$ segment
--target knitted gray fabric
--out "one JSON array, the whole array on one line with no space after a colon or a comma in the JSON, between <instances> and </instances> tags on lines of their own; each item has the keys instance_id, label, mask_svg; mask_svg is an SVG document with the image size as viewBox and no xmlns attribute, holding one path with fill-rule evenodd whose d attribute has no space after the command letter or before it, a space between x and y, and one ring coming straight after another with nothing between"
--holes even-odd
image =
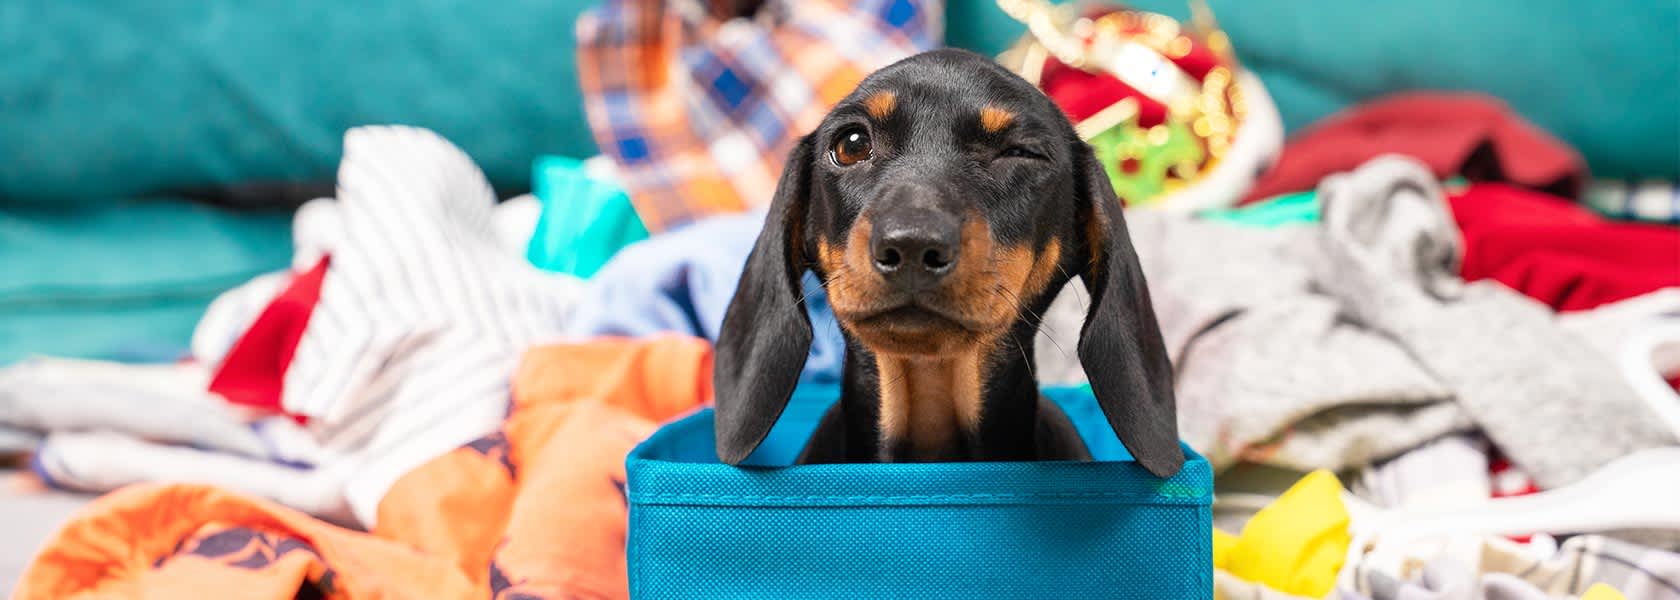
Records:
<instances>
[{"instance_id":1,"label":"knitted gray fabric","mask_svg":"<svg viewBox=\"0 0 1680 600\"><path fill-rule=\"evenodd\" d=\"M1327 178L1318 189L1323 212L1320 260L1313 261L1316 282L1337 298L1356 323L1391 337L1453 393L1457 402L1497 446L1544 487L1558 487L1576 481L1609 461L1640 449L1675 444L1675 439L1628 386L1611 359L1559 326L1549 308L1492 281L1463 285L1457 278L1457 230L1440 192L1426 169L1408 159L1378 158L1351 174Z\"/></svg>"},{"instance_id":2,"label":"knitted gray fabric","mask_svg":"<svg viewBox=\"0 0 1680 600\"><path fill-rule=\"evenodd\" d=\"M1353 172L1327 178L1318 190L1326 205L1325 222L1266 229L1207 222L1155 212L1129 211L1127 219L1175 370L1180 434L1219 469L1241 460L1301 469L1359 467L1450 433L1480 426L1509 457L1547 487L1569 483L1611 459L1638 448L1673 443L1672 436L1654 426L1610 362L1561 328L1547 309L1495 283L1466 285L1457 278L1458 234L1430 171L1411 159L1379 156ZM1042 347L1037 348L1040 373L1066 373L1078 364ZM1084 317L1066 293L1046 314L1046 323ZM1059 325L1051 336L1063 347L1073 347L1078 328Z\"/></svg>"},{"instance_id":3,"label":"knitted gray fabric","mask_svg":"<svg viewBox=\"0 0 1680 600\"><path fill-rule=\"evenodd\" d=\"M1451 401L1451 394L1396 345L1376 333L1344 321L1337 299L1317 292L1308 262L1317 251L1315 225L1262 229L1199 221L1155 212L1130 211L1126 218L1144 269L1167 348L1175 364L1180 434L1219 470L1242 460L1303 470L1354 468L1397 453L1473 424ZM1046 321L1066 320L1075 310L1060 297L1046 316ZM1069 364L1054 364L1042 347L1038 349L1039 372L1067 372ZM1077 337L1077 327L1072 336L1056 338L1066 348Z\"/></svg>"}]
</instances>

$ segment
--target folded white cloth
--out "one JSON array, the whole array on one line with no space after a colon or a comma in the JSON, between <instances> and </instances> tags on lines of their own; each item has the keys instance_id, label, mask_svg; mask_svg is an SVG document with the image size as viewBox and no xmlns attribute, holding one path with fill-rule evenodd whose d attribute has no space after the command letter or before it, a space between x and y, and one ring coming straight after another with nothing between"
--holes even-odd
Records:
<instances>
[{"instance_id":1,"label":"folded white cloth","mask_svg":"<svg viewBox=\"0 0 1680 600\"><path fill-rule=\"evenodd\" d=\"M140 366L81 360L41 358L27 360L0 370L0 424L44 434L54 432L119 431L140 438L203 448L245 457L265 457L269 454L261 437L247 424L245 415L206 391L208 372L193 363Z\"/></svg>"},{"instance_id":2,"label":"folded white cloth","mask_svg":"<svg viewBox=\"0 0 1680 600\"><path fill-rule=\"evenodd\" d=\"M36 463L56 484L99 491L138 481L188 481L213 484L273 499L319 515L373 526L381 496L402 474L500 427L509 405L509 384L519 356L531 344L558 338L582 283L574 277L544 272L530 265L510 236L530 236L531 202L515 202L500 210L487 180L465 153L430 131L406 127L362 127L347 132L336 198L310 201L295 215L293 271L302 272L328 259L320 292L294 353L284 368L279 407L309 420L302 429L282 415L247 424L243 414L206 392L208 374L201 366L190 381L178 378L155 387L135 375L137 367L80 365L78 370L102 376L49 377L41 371L0 384L0 423L53 432L43 444ZM290 272L260 277L222 296L211 306L194 335L193 351L200 364L217 366L291 278Z\"/></svg>"}]
</instances>

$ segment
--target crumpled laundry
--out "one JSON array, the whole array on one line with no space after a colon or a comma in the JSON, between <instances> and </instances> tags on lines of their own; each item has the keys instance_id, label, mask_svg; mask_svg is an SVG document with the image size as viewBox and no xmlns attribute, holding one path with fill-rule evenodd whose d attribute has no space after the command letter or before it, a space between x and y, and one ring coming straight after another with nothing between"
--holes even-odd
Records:
<instances>
[{"instance_id":1,"label":"crumpled laundry","mask_svg":"<svg viewBox=\"0 0 1680 600\"><path fill-rule=\"evenodd\" d=\"M1385 580L1370 597L1344 590L1340 596L1345 600L1549 600L1553 597L1524 581L1505 573L1494 573L1478 578L1465 566L1449 560L1437 560L1425 566L1422 575L1413 581L1404 583Z\"/></svg>"},{"instance_id":2,"label":"crumpled laundry","mask_svg":"<svg viewBox=\"0 0 1680 600\"><path fill-rule=\"evenodd\" d=\"M0 424L45 435L99 431L119 432L139 439L163 441L245 456L268 456L266 444L238 410L203 390L209 375L203 367L191 364L129 365L84 360L36 358L0 370Z\"/></svg>"},{"instance_id":3,"label":"crumpled laundry","mask_svg":"<svg viewBox=\"0 0 1680 600\"><path fill-rule=\"evenodd\" d=\"M1345 600L1546 600L1563 597L1669 600L1680 598L1680 555L1603 536L1586 535L1571 537L1553 552L1499 538L1472 539L1456 542L1457 548L1422 564L1420 576L1407 579L1398 574L1365 569L1358 570L1360 591L1342 585L1337 592Z\"/></svg>"},{"instance_id":4,"label":"crumpled laundry","mask_svg":"<svg viewBox=\"0 0 1680 600\"><path fill-rule=\"evenodd\" d=\"M537 347L525 354L514 381L513 410L499 428L402 476L379 502L377 524L368 534L337 527L277 504L217 488L190 484L130 486L95 501L50 539L20 580L13 597L23 600L134 596L179 597L480 598L628 598L624 551L627 511L622 490L625 454L663 422L710 402L711 346L693 338L666 337L648 340L604 340L589 344Z\"/></svg>"},{"instance_id":5,"label":"crumpled laundry","mask_svg":"<svg viewBox=\"0 0 1680 600\"><path fill-rule=\"evenodd\" d=\"M1316 225L1263 230L1145 214L1128 214L1130 230L1148 279L1169 352L1174 357L1181 434L1219 469L1241 460L1305 470L1351 468L1414 447L1447 433L1472 427L1467 417L1449 402L1452 392L1417 364L1405 349L1380 334L1345 320L1340 298L1322 292L1309 265L1321 259ZM1366 179L1404 179L1416 173L1416 167L1391 162L1373 166ZM1372 181L1375 191L1389 186Z\"/></svg>"},{"instance_id":6,"label":"crumpled laundry","mask_svg":"<svg viewBox=\"0 0 1680 600\"><path fill-rule=\"evenodd\" d=\"M1579 196L1587 175L1584 160L1572 148L1514 114L1504 103L1486 96L1464 93L1417 92L1394 95L1348 109L1295 134L1286 144L1275 165L1256 182L1242 202L1249 203L1281 194L1312 189L1328 175L1350 170L1378 156L1391 153L1411 156L1423 162L1438 180L1459 174L1473 181L1501 181L1567 198Z\"/></svg>"},{"instance_id":7,"label":"crumpled laundry","mask_svg":"<svg viewBox=\"0 0 1680 600\"><path fill-rule=\"evenodd\" d=\"M1680 319L1680 286L1660 290L1602 306L1592 310L1567 313L1560 316L1559 323L1607 355L1618 355L1627 341L1642 332ZM1680 352L1668 352L1656 357L1656 362L1644 366L1665 375L1680 369Z\"/></svg>"},{"instance_id":8,"label":"crumpled laundry","mask_svg":"<svg viewBox=\"0 0 1680 600\"><path fill-rule=\"evenodd\" d=\"M1467 280L1493 279L1559 310L1583 310L1668 287L1680 287L1680 229L1654 224L1613 222L1565 199L1503 184L1475 184L1450 197L1453 213L1465 241L1463 277Z\"/></svg>"},{"instance_id":9,"label":"crumpled laundry","mask_svg":"<svg viewBox=\"0 0 1680 600\"><path fill-rule=\"evenodd\" d=\"M33 472L53 487L98 493L137 483L161 481L210 483L244 491L338 522L350 522L340 470L301 468L318 460L319 446L289 418L248 414L204 390L208 372L199 364L139 365L43 358L30 360L0 371L0 421L34 434L34 443L16 450L29 453Z\"/></svg>"},{"instance_id":10,"label":"crumpled laundry","mask_svg":"<svg viewBox=\"0 0 1680 600\"><path fill-rule=\"evenodd\" d=\"M1260 229L1138 211L1128 212L1129 229L1147 276L1168 350L1174 359L1181 434L1218 469L1242 460L1305 470L1354 468L1400 453L1447 434L1482 426L1496 446L1544 486L1563 485L1634 449L1675 443L1673 434L1653 425L1651 415L1607 358L1561 328L1547 309L1492 282L1466 285L1457 278L1457 233L1433 174L1410 158L1377 158L1355 172L1329 178L1318 191L1326 212L1325 222Z\"/></svg>"},{"instance_id":11,"label":"crumpled laundry","mask_svg":"<svg viewBox=\"0 0 1680 600\"><path fill-rule=\"evenodd\" d=\"M1261 584L1273 590L1299 596L1322 598L1333 590L1350 542L1349 514L1342 501L1343 488L1335 476L1327 471L1315 471L1302 478L1273 502L1252 517L1237 537L1215 529L1214 567L1245 581Z\"/></svg>"},{"instance_id":12,"label":"crumpled laundry","mask_svg":"<svg viewBox=\"0 0 1680 600\"><path fill-rule=\"evenodd\" d=\"M1381 507L1412 509L1451 508L1477 504L1494 496L1494 482L1487 441L1473 434L1457 433L1440 438L1393 458L1360 470L1350 487L1356 495Z\"/></svg>"},{"instance_id":13,"label":"crumpled laundry","mask_svg":"<svg viewBox=\"0 0 1680 600\"><path fill-rule=\"evenodd\" d=\"M1273 589L1262 584L1245 580L1221 569L1215 569L1214 574L1214 600L1308 600L1308 597L1285 593Z\"/></svg>"},{"instance_id":14,"label":"crumpled laundry","mask_svg":"<svg viewBox=\"0 0 1680 600\"><path fill-rule=\"evenodd\" d=\"M1603 306L1593 310L1565 314L1559 322L1616 362L1624 377L1676 436L1680 436L1680 288L1668 288L1659 291Z\"/></svg>"},{"instance_id":15,"label":"crumpled laundry","mask_svg":"<svg viewBox=\"0 0 1680 600\"><path fill-rule=\"evenodd\" d=\"M1346 317L1402 344L1425 369L1454 392L1454 398L1496 446L1543 487L1559 487L1577 480L1610 461L1643 448L1675 444L1675 435L1660 425L1609 360L1557 325L1549 310L1503 287L1487 283L1463 283L1453 275L1459 256L1452 221L1433 181L1417 181L1375 197L1360 186L1356 175L1329 178L1319 188L1324 214L1321 261L1314 262L1316 283L1341 299Z\"/></svg>"},{"instance_id":16,"label":"crumpled laundry","mask_svg":"<svg viewBox=\"0 0 1680 600\"><path fill-rule=\"evenodd\" d=\"M1448 196L1465 248L1460 274L1466 280L1494 279L1559 311L1581 311L1658 290L1680 286L1680 230L1659 225L1612 222L1566 200L1504 184L1480 183L1453 190ZM1311 223L1320 221L1317 191L1290 194L1234 209L1204 212L1207 219L1259 227L1270 227L1292 223Z\"/></svg>"},{"instance_id":17,"label":"crumpled laundry","mask_svg":"<svg viewBox=\"0 0 1680 600\"><path fill-rule=\"evenodd\" d=\"M1467 417L1449 402L1452 392L1433 379L1400 347L1380 334L1341 320L1339 300L1318 290L1308 265L1319 259L1316 222L1262 229L1141 211L1127 211L1128 227L1147 277L1166 346L1175 364L1181 435L1219 470L1243 460L1301 470L1351 468L1409 449L1450 432L1473 427ZM1046 321L1079 308L1059 300L1046 312ZM1067 366L1044 362L1058 357L1039 354L1040 370L1070 370ZM1397 169L1393 162L1373 168L1370 176ZM1058 339L1065 346L1077 338L1071 336Z\"/></svg>"},{"instance_id":18,"label":"crumpled laundry","mask_svg":"<svg viewBox=\"0 0 1680 600\"><path fill-rule=\"evenodd\" d=\"M344 493L359 522L373 524L378 499L395 479L430 459L494 430L507 410L507 383L520 352L532 342L556 338L576 295L577 279L544 273L502 250L492 214L497 200L486 179L465 153L430 131L404 127L362 127L347 132L336 200L321 203L312 217L324 230L299 232L299 238L318 241L326 265L316 300L302 317L273 323L278 334L259 316L220 364L212 387L241 389L238 395L222 392L229 400L307 418L312 432L331 457L355 464ZM221 385L243 364L233 360L242 354L254 362L282 365L255 369L235 385ZM289 299L284 291L269 308Z\"/></svg>"},{"instance_id":19,"label":"crumpled laundry","mask_svg":"<svg viewBox=\"0 0 1680 600\"><path fill-rule=\"evenodd\" d=\"M1469 433L1456 433L1433 441L1394 457L1357 470L1350 487L1357 497L1382 509L1415 511L1424 510L1448 510L1480 505L1491 499L1526 495L1541 492L1530 476L1497 452L1482 435ZM1511 538L1526 542L1530 536L1520 535Z\"/></svg>"},{"instance_id":20,"label":"crumpled laundry","mask_svg":"<svg viewBox=\"0 0 1680 600\"><path fill-rule=\"evenodd\" d=\"M32 450L38 445L42 437L39 433L8 425L0 424L0 458L19 455Z\"/></svg>"},{"instance_id":21,"label":"crumpled laundry","mask_svg":"<svg viewBox=\"0 0 1680 600\"><path fill-rule=\"evenodd\" d=\"M581 283L573 277L545 273L527 264L504 240L505 231L530 230L504 222L483 176L464 153L429 131L400 127L366 127L347 132L337 198L311 201L295 217L296 254L291 272L262 276L213 302L193 338L196 361L212 369L207 383L176 380L164 391L144 388L128 366L93 383L35 376L35 386L20 390L33 404L107 385L110 394L208 400L216 395L257 415L284 415L250 428L214 402L160 404L157 417L170 405L200 411L195 419L175 413L175 425L200 429L155 436L140 418L93 422L82 416L83 427L43 422L44 429L82 429L50 435L38 452L36 466L50 482L77 489L104 490L146 481L189 481L219 485L339 521L373 525L379 500L394 480L429 460L494 430L508 411L508 383L520 353L532 342L557 338ZM222 432L220 439L201 440L202 430Z\"/></svg>"},{"instance_id":22,"label":"crumpled laundry","mask_svg":"<svg viewBox=\"0 0 1680 600\"><path fill-rule=\"evenodd\" d=\"M715 341L749 253L766 216L761 210L743 214L708 218L624 248L603 266L581 290L580 297L565 329L567 335L582 338L597 336L642 336L660 333L678 333ZM808 273L803 282L804 299L813 328L813 342L800 380L835 384L840 380L845 345L820 282Z\"/></svg>"},{"instance_id":23,"label":"crumpled laundry","mask_svg":"<svg viewBox=\"0 0 1680 600\"><path fill-rule=\"evenodd\" d=\"M731 5L752 8L752 19L714 13L719 4L696 0L606 0L576 22L578 75L591 130L601 151L613 158L639 215L649 231L658 232L707 216L767 206L788 150L869 73L892 62L938 45L943 29L943 2L928 0L771 0Z\"/></svg>"}]
</instances>

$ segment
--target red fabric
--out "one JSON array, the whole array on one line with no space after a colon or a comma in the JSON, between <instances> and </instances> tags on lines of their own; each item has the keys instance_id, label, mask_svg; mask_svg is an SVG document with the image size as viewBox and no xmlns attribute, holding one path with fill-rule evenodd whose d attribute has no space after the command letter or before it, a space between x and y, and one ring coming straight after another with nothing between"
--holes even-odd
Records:
<instances>
[{"instance_id":1,"label":"red fabric","mask_svg":"<svg viewBox=\"0 0 1680 600\"><path fill-rule=\"evenodd\" d=\"M1093 74L1067 65L1050 57L1046 62L1041 79L1041 86L1045 93L1076 123L1092 116L1125 98L1134 98L1139 104L1138 125L1145 128L1164 123L1167 116L1167 106L1147 96L1115 77L1104 74Z\"/></svg>"},{"instance_id":2,"label":"red fabric","mask_svg":"<svg viewBox=\"0 0 1680 600\"><path fill-rule=\"evenodd\" d=\"M313 268L294 277L289 283L263 310L248 329L234 344L212 378L208 389L232 403L281 412L281 394L284 376L319 298L330 258L324 256Z\"/></svg>"},{"instance_id":3,"label":"red fabric","mask_svg":"<svg viewBox=\"0 0 1680 600\"><path fill-rule=\"evenodd\" d=\"M1313 189L1326 175L1351 170L1380 154L1395 153L1412 156L1426 163L1439 178L1461 175L1473 181L1502 181L1567 197L1577 197L1586 175L1585 163L1573 149L1513 114L1501 101L1475 94L1411 93L1396 95L1348 109L1330 117L1293 137L1286 145L1276 165L1262 176L1242 202L1247 203L1282 194Z\"/></svg>"},{"instance_id":4,"label":"red fabric","mask_svg":"<svg viewBox=\"0 0 1680 600\"><path fill-rule=\"evenodd\" d=\"M1164 103L1146 95L1112 75L1086 72L1051 57L1045 59L1039 82L1042 90L1076 123L1084 120L1126 98L1132 98L1138 102L1139 113L1137 123L1139 127L1147 128L1167 122L1168 108ZM1200 37L1191 34L1189 50L1176 58L1164 53L1164 57L1198 82L1204 80L1210 71L1222 64L1221 59ZM1082 15L1094 20L1115 12L1131 12L1142 15L1147 13L1115 5L1099 4L1085 8ZM1122 30L1129 35L1142 35L1148 33L1147 25L1139 21Z\"/></svg>"},{"instance_id":5,"label":"red fabric","mask_svg":"<svg viewBox=\"0 0 1680 600\"><path fill-rule=\"evenodd\" d=\"M1660 225L1609 221L1566 199L1503 184L1481 183L1450 196L1451 207L1464 239L1463 279L1468 280L1493 279L1562 311L1583 310L1668 287L1680 286L1680 229Z\"/></svg>"}]
</instances>

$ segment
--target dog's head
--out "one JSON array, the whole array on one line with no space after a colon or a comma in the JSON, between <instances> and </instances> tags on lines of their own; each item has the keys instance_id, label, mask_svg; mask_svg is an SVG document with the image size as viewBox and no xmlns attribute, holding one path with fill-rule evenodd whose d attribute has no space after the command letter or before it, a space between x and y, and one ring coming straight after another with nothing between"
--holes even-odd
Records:
<instances>
[{"instance_id":1,"label":"dog's head","mask_svg":"<svg viewBox=\"0 0 1680 600\"><path fill-rule=\"evenodd\" d=\"M1175 472L1183 459L1177 440L1170 365L1116 195L1103 170L1062 112L1032 85L984 57L964 51L940 50L913 56L870 75L792 150L761 234L749 258L720 335L716 360L717 444L721 459L737 464L757 447L786 406L813 336L798 284L807 269L821 276L840 326L855 343L878 355L927 356L979 351L982 357L1024 321L1036 328L1037 314L1073 275L1081 275L1092 297L1078 352L1103 411L1137 461L1159 476Z\"/></svg>"}]
</instances>

